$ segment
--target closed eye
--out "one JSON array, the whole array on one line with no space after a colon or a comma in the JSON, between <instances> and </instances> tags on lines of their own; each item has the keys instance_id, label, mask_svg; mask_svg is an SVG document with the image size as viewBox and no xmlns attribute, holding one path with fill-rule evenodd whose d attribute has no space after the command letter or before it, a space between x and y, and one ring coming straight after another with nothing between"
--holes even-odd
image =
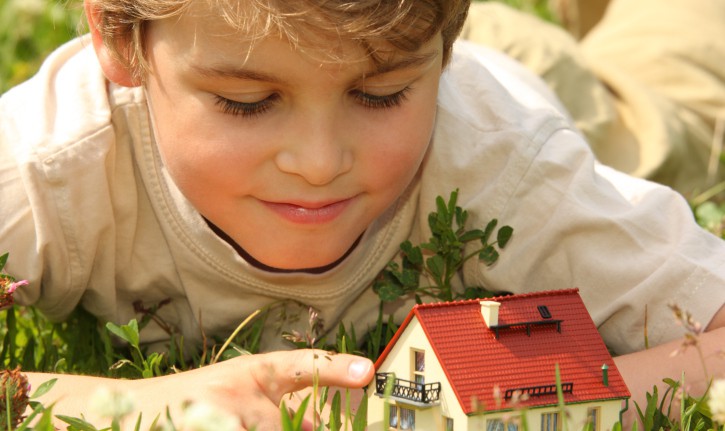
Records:
<instances>
[{"instance_id":1,"label":"closed eye","mask_svg":"<svg viewBox=\"0 0 725 431\"><path fill-rule=\"evenodd\" d=\"M409 86L397 92L387 95L374 95L358 90L351 91L352 96L364 107L372 109L386 109L395 107L401 105L407 98L407 94L411 89Z\"/></svg>"},{"instance_id":2,"label":"closed eye","mask_svg":"<svg viewBox=\"0 0 725 431\"><path fill-rule=\"evenodd\" d=\"M215 104L223 113L244 118L251 118L263 114L273 107L273 106L279 99L279 95L275 93L257 102L242 102L228 99L218 95L215 95Z\"/></svg>"}]
</instances>

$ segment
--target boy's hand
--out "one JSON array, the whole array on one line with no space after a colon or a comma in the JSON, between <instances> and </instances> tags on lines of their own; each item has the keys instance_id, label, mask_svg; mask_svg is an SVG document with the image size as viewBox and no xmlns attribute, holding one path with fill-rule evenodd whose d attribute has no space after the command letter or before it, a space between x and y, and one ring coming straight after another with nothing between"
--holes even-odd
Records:
<instances>
[{"instance_id":1,"label":"boy's hand","mask_svg":"<svg viewBox=\"0 0 725 431\"><path fill-rule=\"evenodd\" d=\"M144 398L152 394L165 400L167 404L180 403L187 400L211 403L239 417L243 428L248 430L253 428L257 431L276 430L281 429L280 403L285 395L313 386L316 372L318 386L336 386L344 388L362 388L370 382L374 373L373 365L370 360L354 355L334 354L320 350L307 349L243 356L188 372L138 382L137 394ZM308 417L313 408L310 403Z\"/></svg>"}]
</instances>

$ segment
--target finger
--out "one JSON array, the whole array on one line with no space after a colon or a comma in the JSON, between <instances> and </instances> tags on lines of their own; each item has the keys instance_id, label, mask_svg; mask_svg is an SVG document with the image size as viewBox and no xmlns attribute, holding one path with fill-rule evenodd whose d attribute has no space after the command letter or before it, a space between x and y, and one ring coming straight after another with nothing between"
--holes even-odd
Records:
<instances>
[{"instance_id":1,"label":"finger","mask_svg":"<svg viewBox=\"0 0 725 431\"><path fill-rule=\"evenodd\" d=\"M275 352L257 355L257 369L253 374L258 386L263 389L270 400L279 402L284 394L295 392L314 385L323 386L337 386L347 388L360 388L368 384L372 379L374 372L372 362L368 359L353 355L343 354L334 354L322 350L304 349L302 350Z\"/></svg>"}]
</instances>

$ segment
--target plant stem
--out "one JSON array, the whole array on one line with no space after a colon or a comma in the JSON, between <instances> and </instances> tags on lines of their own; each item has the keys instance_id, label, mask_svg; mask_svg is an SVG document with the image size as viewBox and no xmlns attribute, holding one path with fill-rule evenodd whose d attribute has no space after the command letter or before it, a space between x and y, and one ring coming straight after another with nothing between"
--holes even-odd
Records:
<instances>
[{"instance_id":1,"label":"plant stem","mask_svg":"<svg viewBox=\"0 0 725 431\"><path fill-rule=\"evenodd\" d=\"M217 354L210 363L211 364L217 363L222 354L226 349L231 342L234 337L254 318L262 311L258 309L256 310L241 323L235 330L227 339L220 349Z\"/></svg>"},{"instance_id":2,"label":"plant stem","mask_svg":"<svg viewBox=\"0 0 725 431\"><path fill-rule=\"evenodd\" d=\"M12 423L12 402L10 390L10 378L8 374L5 381L5 400L6 408L7 430L12 431L13 428Z\"/></svg>"}]
</instances>

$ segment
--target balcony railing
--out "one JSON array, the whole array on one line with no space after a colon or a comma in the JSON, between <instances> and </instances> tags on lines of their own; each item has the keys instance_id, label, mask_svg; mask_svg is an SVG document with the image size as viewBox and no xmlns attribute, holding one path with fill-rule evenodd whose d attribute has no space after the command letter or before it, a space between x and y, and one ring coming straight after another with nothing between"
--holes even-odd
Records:
<instances>
[{"instance_id":1,"label":"balcony railing","mask_svg":"<svg viewBox=\"0 0 725 431\"><path fill-rule=\"evenodd\" d=\"M511 399L516 392L522 395L525 394L531 396L536 396L557 395L557 384L552 384L550 385L544 385L511 389L507 389L504 394L504 399ZM567 394L573 393L573 383L571 382L561 383L562 393Z\"/></svg>"},{"instance_id":2,"label":"balcony railing","mask_svg":"<svg viewBox=\"0 0 725 431\"><path fill-rule=\"evenodd\" d=\"M430 404L437 403L439 399L441 387L440 383L421 383L395 378L394 373L376 373L376 394L383 396L386 392L386 385L389 379L392 379L392 391L389 396L422 404Z\"/></svg>"}]
</instances>

